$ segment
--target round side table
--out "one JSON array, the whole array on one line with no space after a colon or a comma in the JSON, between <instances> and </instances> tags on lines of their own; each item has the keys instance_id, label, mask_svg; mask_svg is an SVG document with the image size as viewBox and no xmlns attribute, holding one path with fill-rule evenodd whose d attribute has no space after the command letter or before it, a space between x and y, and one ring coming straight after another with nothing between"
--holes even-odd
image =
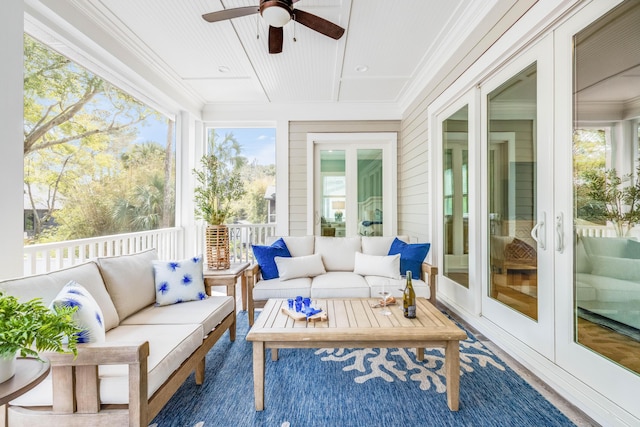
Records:
<instances>
[{"instance_id":1,"label":"round side table","mask_svg":"<svg viewBox=\"0 0 640 427\"><path fill-rule=\"evenodd\" d=\"M48 361L42 362L33 358L28 358L18 357L16 360L16 372L14 376L5 382L0 383L0 406L12 400L33 388L45 379L50 369L50 365Z\"/></svg>"}]
</instances>

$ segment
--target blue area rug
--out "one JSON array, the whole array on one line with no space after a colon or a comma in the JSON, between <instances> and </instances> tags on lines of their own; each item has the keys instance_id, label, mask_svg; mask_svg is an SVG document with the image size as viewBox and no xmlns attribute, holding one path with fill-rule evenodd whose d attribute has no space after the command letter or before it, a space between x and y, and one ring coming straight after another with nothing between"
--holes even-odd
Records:
<instances>
[{"instance_id":1,"label":"blue area rug","mask_svg":"<svg viewBox=\"0 0 640 427\"><path fill-rule=\"evenodd\" d=\"M265 411L256 412L254 407L252 365L252 344L244 340L248 331L247 312L238 312L237 340L230 344L227 332L207 355L205 384L196 386L192 375L154 420L152 426L160 427L247 426L270 426L279 427L352 426L356 427L421 425L426 426L519 426L574 426L572 422L469 333L469 339L461 343L460 409L457 413L448 410L444 377L444 355L440 349L428 349L423 362L418 362L412 349L280 349L278 361L273 362L268 350L266 357Z\"/></svg>"}]
</instances>

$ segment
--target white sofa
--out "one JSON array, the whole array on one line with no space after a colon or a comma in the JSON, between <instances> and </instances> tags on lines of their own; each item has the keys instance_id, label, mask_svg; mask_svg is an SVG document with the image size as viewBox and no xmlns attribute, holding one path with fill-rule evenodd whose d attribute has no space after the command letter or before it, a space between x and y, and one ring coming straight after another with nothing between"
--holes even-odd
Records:
<instances>
[{"instance_id":1,"label":"white sofa","mask_svg":"<svg viewBox=\"0 0 640 427\"><path fill-rule=\"evenodd\" d=\"M261 275L260 265L254 264L247 270L248 280L248 308L249 324L253 324L256 308L262 308L269 298L292 298L296 296L309 297L313 299L340 298L379 298L383 289L395 297L401 297L405 284L405 278L391 278L377 275L361 261L364 257L356 259L356 253L378 257L386 256L396 236L388 237L377 236L335 237L313 236L282 236L292 258L307 259L304 265L313 270L317 270L317 261L307 257L319 254L325 271L310 272L309 277L298 277L285 280L281 277L264 280ZM437 268L423 261L421 265L421 277L414 277L412 282L417 297L428 298L434 305L436 301L436 284ZM408 236L397 236L400 240L409 243ZM279 237L271 237L267 244L273 243Z\"/></svg>"},{"instance_id":2,"label":"white sofa","mask_svg":"<svg viewBox=\"0 0 640 427\"><path fill-rule=\"evenodd\" d=\"M582 236L578 238L576 249L576 298L578 307L588 311L640 330L640 243L631 238L599 237L590 237Z\"/></svg>"},{"instance_id":3,"label":"white sofa","mask_svg":"<svg viewBox=\"0 0 640 427\"><path fill-rule=\"evenodd\" d=\"M45 353L53 368L47 379L33 389L8 403L5 414L5 423L10 426L44 425L51 426L147 426L190 374L195 371L195 380L198 385L204 381L205 355L225 331L229 329L231 341L235 340L236 317L233 297L201 295L204 299L169 305L155 306L156 292L152 262L157 258L155 249L137 254L103 258L47 274L21 278L0 282L0 291L24 301L40 297L47 306L71 279L82 285L89 292L100 308L106 333L104 342L79 345L78 356L74 361L73 354Z\"/></svg>"}]
</instances>

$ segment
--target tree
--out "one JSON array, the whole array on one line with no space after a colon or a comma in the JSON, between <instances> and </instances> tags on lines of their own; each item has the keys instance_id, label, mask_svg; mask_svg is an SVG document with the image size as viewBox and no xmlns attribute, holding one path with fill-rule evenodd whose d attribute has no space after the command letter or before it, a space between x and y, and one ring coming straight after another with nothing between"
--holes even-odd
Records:
<instances>
[{"instance_id":1,"label":"tree","mask_svg":"<svg viewBox=\"0 0 640 427\"><path fill-rule=\"evenodd\" d=\"M43 225L55 216L57 222L64 225L60 233L48 232L46 238L80 238L127 231L143 225L166 226L172 223L175 197L171 183L175 182L173 151L173 123L167 119L167 143L165 149L150 148L159 161L145 165L137 164L136 180L131 180L132 168L126 166L127 159L121 154L134 155L125 149L135 143L139 127L144 125L148 119L161 117L157 112L95 75L25 35L24 40L24 128L25 188L33 213L36 236L43 232ZM123 230L102 214L113 215L115 204L121 205L123 200L142 204L143 195L159 197L159 212L137 211L143 217L135 220L138 225L119 223ZM116 175L124 172L129 174L129 182L120 183ZM95 203L89 207L80 201L79 194ZM133 187L138 191L138 201L134 202ZM160 222L150 220L155 214ZM100 213L95 211L96 205L101 207ZM81 203L76 206L65 206L71 203ZM60 215L71 215L65 219ZM163 193L157 194L159 188Z\"/></svg>"},{"instance_id":2,"label":"tree","mask_svg":"<svg viewBox=\"0 0 640 427\"><path fill-rule=\"evenodd\" d=\"M76 65L66 58L52 51L25 34L24 39L24 152L25 156L34 151L72 142L87 143L92 137L100 135L110 135L116 137L131 132L134 124L141 122L152 113L150 109L99 77Z\"/></svg>"}]
</instances>

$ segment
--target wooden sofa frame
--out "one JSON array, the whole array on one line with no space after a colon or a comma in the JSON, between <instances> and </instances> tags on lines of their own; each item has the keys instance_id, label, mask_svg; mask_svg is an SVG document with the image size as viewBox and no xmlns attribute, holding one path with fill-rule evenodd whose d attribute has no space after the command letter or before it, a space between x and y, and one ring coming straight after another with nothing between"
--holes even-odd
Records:
<instances>
[{"instance_id":1,"label":"wooden sofa frame","mask_svg":"<svg viewBox=\"0 0 640 427\"><path fill-rule=\"evenodd\" d=\"M53 390L53 408L28 408L4 405L11 414L11 427L41 425L52 427L108 427L119 426L146 427L160 411L187 378L194 370L196 384L200 385L204 382L205 370L205 359L208 352L228 328L231 341L235 341L236 331L236 313L234 309L203 341L200 347L175 371L171 375L163 385L148 399L147 376L147 358L149 354L149 345L147 341L118 346L111 344L90 344L79 346L77 359L70 354L50 353L42 354L51 362ZM129 371L129 405L100 405L98 366L112 364L127 364Z\"/></svg>"}]
</instances>

